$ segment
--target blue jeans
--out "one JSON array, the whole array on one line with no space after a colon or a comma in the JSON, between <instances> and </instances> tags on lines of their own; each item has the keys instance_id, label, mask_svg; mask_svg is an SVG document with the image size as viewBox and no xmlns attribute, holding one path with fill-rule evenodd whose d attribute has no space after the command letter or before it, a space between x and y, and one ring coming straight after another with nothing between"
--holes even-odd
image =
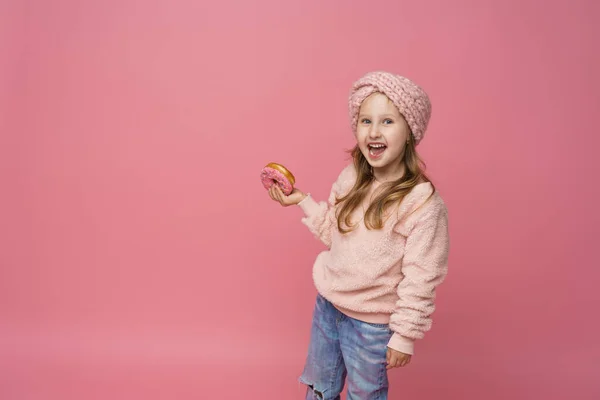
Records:
<instances>
[{"instance_id":1,"label":"blue jeans","mask_svg":"<svg viewBox=\"0 0 600 400\"><path fill-rule=\"evenodd\" d=\"M387 344L393 333L386 324L373 324L357 320L342 313L323 297L318 294L314 310L309 349L304 370L299 380L308 386L306 400L339 400L346 380L348 384L348 400L386 400L388 392L388 380L386 366Z\"/></svg>"}]
</instances>

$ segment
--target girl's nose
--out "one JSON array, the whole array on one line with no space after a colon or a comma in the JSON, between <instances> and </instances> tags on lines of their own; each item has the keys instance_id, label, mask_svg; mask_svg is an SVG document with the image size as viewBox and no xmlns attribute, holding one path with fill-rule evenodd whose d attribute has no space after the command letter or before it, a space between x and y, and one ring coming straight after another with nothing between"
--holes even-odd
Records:
<instances>
[{"instance_id":1,"label":"girl's nose","mask_svg":"<svg viewBox=\"0 0 600 400\"><path fill-rule=\"evenodd\" d=\"M376 125L372 125L369 131L369 137L376 138L381 136L381 135L377 126Z\"/></svg>"}]
</instances>

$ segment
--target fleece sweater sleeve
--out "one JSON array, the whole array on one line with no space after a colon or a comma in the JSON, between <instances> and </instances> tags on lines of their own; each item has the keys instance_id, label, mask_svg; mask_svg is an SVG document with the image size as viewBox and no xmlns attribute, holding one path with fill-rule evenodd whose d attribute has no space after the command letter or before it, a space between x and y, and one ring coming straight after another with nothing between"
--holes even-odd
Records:
<instances>
[{"instance_id":1,"label":"fleece sweater sleeve","mask_svg":"<svg viewBox=\"0 0 600 400\"><path fill-rule=\"evenodd\" d=\"M335 214L335 205L336 197L341 197L348 186L352 184L352 178L354 169L353 165L348 165L340 174L332 186L328 200L317 202L309 193L298 205L304 213L304 217L302 219L302 223L307 226L311 233L329 248L331 247L331 239L333 229L337 229L337 220Z\"/></svg>"},{"instance_id":2,"label":"fleece sweater sleeve","mask_svg":"<svg viewBox=\"0 0 600 400\"><path fill-rule=\"evenodd\" d=\"M395 310L390 319L390 327L394 333L389 342L388 347L407 354L414 354L414 340L423 338L424 334L431 328L432 321L431 317L435 308L434 300L436 287L444 280L447 274L449 243L447 210L443 202L435 202L426 206L425 210L415 223L406 240L402 269L404 277L397 289L399 299L396 303Z\"/></svg>"}]
</instances>

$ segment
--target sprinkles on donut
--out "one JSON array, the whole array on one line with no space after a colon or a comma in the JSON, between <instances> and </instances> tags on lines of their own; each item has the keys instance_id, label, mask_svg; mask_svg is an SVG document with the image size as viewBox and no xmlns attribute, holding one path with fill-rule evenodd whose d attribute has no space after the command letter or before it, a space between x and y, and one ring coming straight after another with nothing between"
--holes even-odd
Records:
<instances>
[{"instance_id":1,"label":"sprinkles on donut","mask_svg":"<svg viewBox=\"0 0 600 400\"><path fill-rule=\"evenodd\" d=\"M273 184L277 184L286 196L293 192L295 182L295 178L291 172L281 164L275 163L272 162L266 165L261 172L261 181L266 190L270 189Z\"/></svg>"}]
</instances>

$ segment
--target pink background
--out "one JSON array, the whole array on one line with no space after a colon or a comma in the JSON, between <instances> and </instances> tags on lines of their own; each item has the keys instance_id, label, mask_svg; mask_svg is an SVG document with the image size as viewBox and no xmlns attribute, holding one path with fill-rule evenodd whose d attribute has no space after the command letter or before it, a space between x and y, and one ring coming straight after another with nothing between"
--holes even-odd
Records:
<instances>
[{"instance_id":1,"label":"pink background","mask_svg":"<svg viewBox=\"0 0 600 400\"><path fill-rule=\"evenodd\" d=\"M54 1L0 1L0 177L3 189L0 204L0 399L301 399L305 389L295 381L304 362L315 292L310 278L313 259L323 248L300 222L299 208L284 209L269 199L259 182L259 170L269 161L282 162L296 174L299 187L324 200L335 177L347 161L344 151L353 145L345 110L350 83L368 70L383 69L407 75L426 87L433 101L433 119L420 151L451 212L450 277L440 290L433 330L418 344L412 365L392 372L391 399L600 399L598 293L600 263L591 248L598 247L598 137L600 4L596 1L370 1L218 1L164 0Z\"/></svg>"}]
</instances>

